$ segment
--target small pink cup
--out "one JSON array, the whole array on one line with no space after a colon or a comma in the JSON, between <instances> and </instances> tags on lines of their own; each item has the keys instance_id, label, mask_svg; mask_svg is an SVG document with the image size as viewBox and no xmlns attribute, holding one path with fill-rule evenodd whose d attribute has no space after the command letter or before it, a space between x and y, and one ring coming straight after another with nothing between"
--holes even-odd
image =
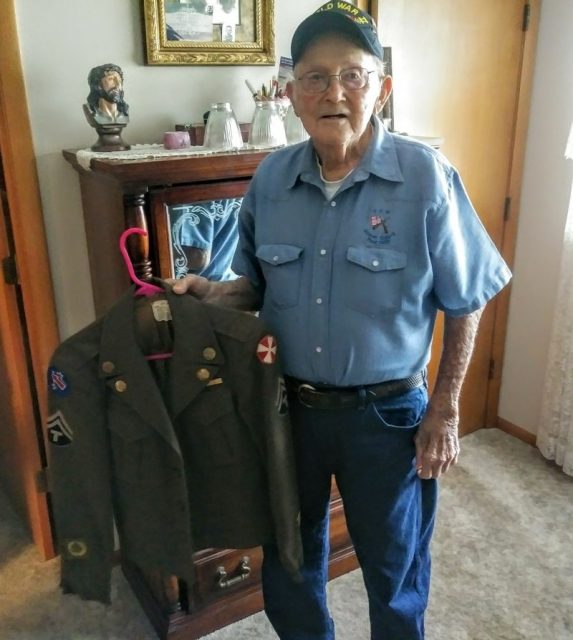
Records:
<instances>
[{"instance_id":1,"label":"small pink cup","mask_svg":"<svg viewBox=\"0 0 573 640\"><path fill-rule=\"evenodd\" d=\"M165 149L179 149L186 148L190 147L190 136L188 131L172 131L168 132L165 132L163 136L163 144Z\"/></svg>"}]
</instances>

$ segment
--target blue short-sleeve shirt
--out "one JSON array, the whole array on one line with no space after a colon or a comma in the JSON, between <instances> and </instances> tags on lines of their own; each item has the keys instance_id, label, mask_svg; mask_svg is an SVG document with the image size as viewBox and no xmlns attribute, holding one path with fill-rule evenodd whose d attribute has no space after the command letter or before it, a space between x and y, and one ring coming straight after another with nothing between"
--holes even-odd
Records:
<instances>
[{"instance_id":1,"label":"blue short-sleeve shirt","mask_svg":"<svg viewBox=\"0 0 573 640\"><path fill-rule=\"evenodd\" d=\"M231 267L233 257L237 244L237 220L242 198L228 198L220 200L210 200L185 204L170 205L169 210L171 225L173 264L176 278L182 278L189 273L194 273L212 280L227 280L237 278ZM204 263L200 269L190 268L187 252L189 249L198 251Z\"/></svg>"},{"instance_id":2,"label":"blue short-sleeve shirt","mask_svg":"<svg viewBox=\"0 0 573 640\"><path fill-rule=\"evenodd\" d=\"M262 317L277 334L285 373L301 379L335 386L352 386L404 378L424 368L429 361L432 334L438 309L453 317L468 314L481 307L505 286L512 275L483 226L468 197L457 171L439 152L417 141L385 131L374 117L374 136L359 166L345 180L332 200L327 199L311 141L272 152L260 165L245 196L239 217L239 242L233 263L235 273L246 276L263 296Z\"/></svg>"}]
</instances>

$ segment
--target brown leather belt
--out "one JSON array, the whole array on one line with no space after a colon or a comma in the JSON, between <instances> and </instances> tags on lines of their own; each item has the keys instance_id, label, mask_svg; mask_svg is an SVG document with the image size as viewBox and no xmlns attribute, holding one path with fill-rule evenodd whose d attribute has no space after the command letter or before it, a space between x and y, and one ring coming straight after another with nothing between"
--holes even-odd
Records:
<instances>
[{"instance_id":1,"label":"brown leather belt","mask_svg":"<svg viewBox=\"0 0 573 640\"><path fill-rule=\"evenodd\" d=\"M316 409L334 409L353 408L364 406L377 399L399 395L407 391L425 385L425 372L421 371L407 378L387 381L377 384L353 387L336 387L315 385L289 376L285 376L286 387L296 395L299 402L306 407Z\"/></svg>"}]
</instances>

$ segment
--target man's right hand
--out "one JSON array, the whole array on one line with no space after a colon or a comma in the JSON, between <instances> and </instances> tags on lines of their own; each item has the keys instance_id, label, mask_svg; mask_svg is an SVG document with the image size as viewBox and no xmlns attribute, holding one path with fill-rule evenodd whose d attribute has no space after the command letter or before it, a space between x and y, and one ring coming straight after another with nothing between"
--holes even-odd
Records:
<instances>
[{"instance_id":1,"label":"man's right hand","mask_svg":"<svg viewBox=\"0 0 573 640\"><path fill-rule=\"evenodd\" d=\"M257 293L247 278L243 277L226 281L211 281L201 276L193 275L188 275L181 279L167 279L166 282L172 286L173 292L180 294L188 293L204 302L249 312L258 310L260 303Z\"/></svg>"},{"instance_id":2,"label":"man's right hand","mask_svg":"<svg viewBox=\"0 0 573 640\"><path fill-rule=\"evenodd\" d=\"M166 282L171 285L174 293L181 294L188 293L201 300L206 300L209 295L209 291L211 288L211 284L207 278L196 275L188 275L180 279L167 279Z\"/></svg>"}]
</instances>

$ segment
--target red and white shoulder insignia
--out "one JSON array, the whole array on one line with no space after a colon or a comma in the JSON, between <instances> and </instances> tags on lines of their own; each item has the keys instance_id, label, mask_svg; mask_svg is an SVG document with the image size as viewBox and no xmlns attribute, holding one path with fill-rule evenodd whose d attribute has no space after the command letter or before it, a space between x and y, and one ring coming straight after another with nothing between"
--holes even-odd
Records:
<instances>
[{"instance_id":1,"label":"red and white shoulder insignia","mask_svg":"<svg viewBox=\"0 0 573 640\"><path fill-rule=\"evenodd\" d=\"M265 335L258 343L256 351L257 358L264 364L272 364L276 361L277 353L277 342L274 336L270 335Z\"/></svg>"}]
</instances>

